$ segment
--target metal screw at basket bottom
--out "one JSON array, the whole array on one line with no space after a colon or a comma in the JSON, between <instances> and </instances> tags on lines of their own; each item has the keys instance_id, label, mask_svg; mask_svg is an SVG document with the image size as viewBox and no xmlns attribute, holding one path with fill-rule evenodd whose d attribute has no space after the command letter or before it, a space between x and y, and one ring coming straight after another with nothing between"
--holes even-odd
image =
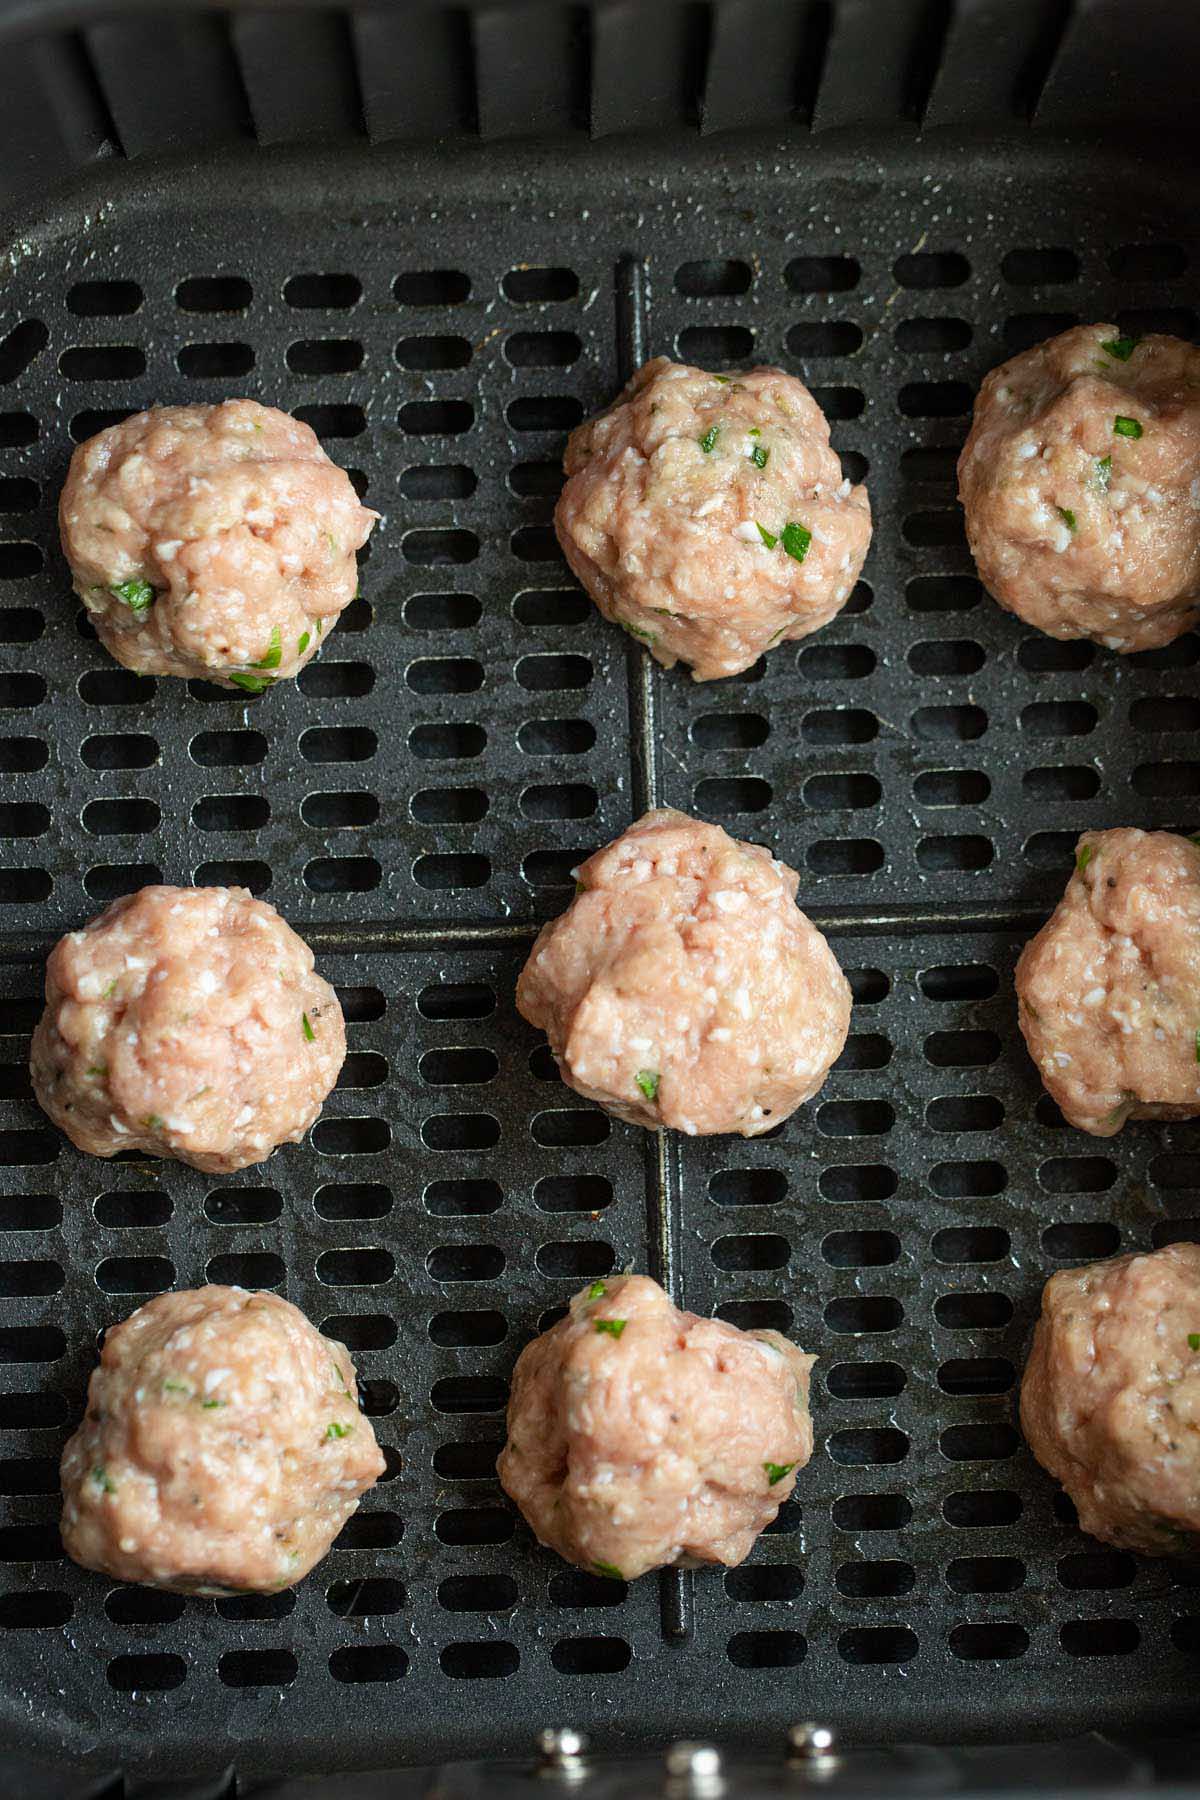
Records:
<instances>
[{"instance_id":1,"label":"metal screw at basket bottom","mask_svg":"<svg viewBox=\"0 0 1200 1800\"><path fill-rule=\"evenodd\" d=\"M679 1741L668 1746L664 1756L664 1766L667 1777L667 1791L672 1794L685 1795L691 1800L699 1800L699 1797L720 1795L724 1789L720 1752L712 1745L689 1741Z\"/></svg>"},{"instance_id":2,"label":"metal screw at basket bottom","mask_svg":"<svg viewBox=\"0 0 1200 1800\"><path fill-rule=\"evenodd\" d=\"M584 1753L587 1748L587 1738L574 1728L547 1728L538 1733L537 1744L539 1756L537 1770L538 1774L559 1776L569 1779L581 1779L588 1771Z\"/></svg>"},{"instance_id":3,"label":"metal screw at basket bottom","mask_svg":"<svg viewBox=\"0 0 1200 1800\"><path fill-rule=\"evenodd\" d=\"M829 1727L811 1721L794 1724L788 1729L788 1761L793 1767L823 1773L830 1771L838 1762L835 1735Z\"/></svg>"}]
</instances>

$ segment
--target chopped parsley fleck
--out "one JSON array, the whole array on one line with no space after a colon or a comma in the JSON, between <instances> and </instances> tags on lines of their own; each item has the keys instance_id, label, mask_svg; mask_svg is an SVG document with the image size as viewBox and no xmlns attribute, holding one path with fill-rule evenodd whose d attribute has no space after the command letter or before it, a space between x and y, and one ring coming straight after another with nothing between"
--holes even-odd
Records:
<instances>
[{"instance_id":1,"label":"chopped parsley fleck","mask_svg":"<svg viewBox=\"0 0 1200 1800\"><path fill-rule=\"evenodd\" d=\"M115 992L117 985L117 978L114 978L101 993L101 999L110 999Z\"/></svg>"},{"instance_id":2,"label":"chopped parsley fleck","mask_svg":"<svg viewBox=\"0 0 1200 1800\"><path fill-rule=\"evenodd\" d=\"M763 544L769 550L774 549L779 541L777 536L768 532L760 522L755 521L756 526Z\"/></svg>"},{"instance_id":3,"label":"chopped parsley fleck","mask_svg":"<svg viewBox=\"0 0 1200 1800\"><path fill-rule=\"evenodd\" d=\"M620 1338L628 1322L624 1319L607 1318L594 1320L594 1328L597 1333L610 1335L616 1339Z\"/></svg>"},{"instance_id":4,"label":"chopped parsley fleck","mask_svg":"<svg viewBox=\"0 0 1200 1800\"><path fill-rule=\"evenodd\" d=\"M202 1408L205 1410L211 1410L224 1407L227 1403L225 1400L218 1398L210 1398L202 1401Z\"/></svg>"},{"instance_id":5,"label":"chopped parsley fleck","mask_svg":"<svg viewBox=\"0 0 1200 1800\"><path fill-rule=\"evenodd\" d=\"M1194 1352L1200 1352L1200 1332L1188 1333L1187 1339L1188 1349Z\"/></svg>"},{"instance_id":6,"label":"chopped parsley fleck","mask_svg":"<svg viewBox=\"0 0 1200 1800\"><path fill-rule=\"evenodd\" d=\"M598 1280L588 1289L587 1300L590 1302L607 1295L608 1290L606 1284L602 1281Z\"/></svg>"},{"instance_id":7,"label":"chopped parsley fleck","mask_svg":"<svg viewBox=\"0 0 1200 1800\"><path fill-rule=\"evenodd\" d=\"M89 1066L85 1072L87 1077L94 1078L103 1078L107 1076L107 1066L102 1064Z\"/></svg>"},{"instance_id":8,"label":"chopped parsley fleck","mask_svg":"<svg viewBox=\"0 0 1200 1800\"><path fill-rule=\"evenodd\" d=\"M1088 843L1080 848L1076 860L1076 871L1082 875L1095 855L1094 847Z\"/></svg>"},{"instance_id":9,"label":"chopped parsley fleck","mask_svg":"<svg viewBox=\"0 0 1200 1800\"><path fill-rule=\"evenodd\" d=\"M274 669L280 666L282 654L281 635L279 626L275 625L271 631L268 650L262 659L256 662L252 666L257 669Z\"/></svg>"},{"instance_id":10,"label":"chopped parsley fleck","mask_svg":"<svg viewBox=\"0 0 1200 1800\"><path fill-rule=\"evenodd\" d=\"M784 526L779 539L786 553L799 563L803 563L808 552L812 539L811 531L800 523L790 522Z\"/></svg>"},{"instance_id":11,"label":"chopped parsley fleck","mask_svg":"<svg viewBox=\"0 0 1200 1800\"><path fill-rule=\"evenodd\" d=\"M1061 507L1056 508L1060 517L1066 525L1069 531L1075 532L1077 528L1076 514L1072 510Z\"/></svg>"},{"instance_id":12,"label":"chopped parsley fleck","mask_svg":"<svg viewBox=\"0 0 1200 1800\"><path fill-rule=\"evenodd\" d=\"M1195 1540L1194 1535L1185 1529L1165 1519L1159 1519L1155 1521L1159 1526L1162 1536L1170 1548L1189 1550L1194 1546Z\"/></svg>"},{"instance_id":13,"label":"chopped parsley fleck","mask_svg":"<svg viewBox=\"0 0 1200 1800\"><path fill-rule=\"evenodd\" d=\"M771 647L781 639L787 629L787 625L785 622L772 636L768 641L767 647Z\"/></svg>"},{"instance_id":14,"label":"chopped parsley fleck","mask_svg":"<svg viewBox=\"0 0 1200 1800\"><path fill-rule=\"evenodd\" d=\"M139 578L134 578L112 586L111 591L113 595L129 607L136 614L142 614L148 611L155 601L155 591L150 584Z\"/></svg>"},{"instance_id":15,"label":"chopped parsley fleck","mask_svg":"<svg viewBox=\"0 0 1200 1800\"><path fill-rule=\"evenodd\" d=\"M1096 461L1095 481L1098 491L1105 494L1108 490L1112 471L1112 459L1110 455Z\"/></svg>"},{"instance_id":16,"label":"chopped parsley fleck","mask_svg":"<svg viewBox=\"0 0 1200 1800\"><path fill-rule=\"evenodd\" d=\"M577 880L575 882L575 894L577 897L587 891L585 884L581 881Z\"/></svg>"},{"instance_id":17,"label":"chopped parsley fleck","mask_svg":"<svg viewBox=\"0 0 1200 1800\"><path fill-rule=\"evenodd\" d=\"M794 1464L779 1464L767 1461L762 1465L768 1476L768 1482L770 1486L774 1486L793 1470Z\"/></svg>"},{"instance_id":18,"label":"chopped parsley fleck","mask_svg":"<svg viewBox=\"0 0 1200 1800\"><path fill-rule=\"evenodd\" d=\"M227 678L234 685L251 694L260 694L274 684L274 677L267 675L255 675L250 672L230 672Z\"/></svg>"},{"instance_id":19,"label":"chopped parsley fleck","mask_svg":"<svg viewBox=\"0 0 1200 1800\"><path fill-rule=\"evenodd\" d=\"M1114 434L1131 439L1140 439L1143 435L1143 427L1137 419L1122 415L1115 415L1113 427Z\"/></svg>"},{"instance_id":20,"label":"chopped parsley fleck","mask_svg":"<svg viewBox=\"0 0 1200 1800\"><path fill-rule=\"evenodd\" d=\"M339 544L337 539L332 531L326 531L325 536L331 550L335 555L339 553Z\"/></svg>"},{"instance_id":21,"label":"chopped parsley fleck","mask_svg":"<svg viewBox=\"0 0 1200 1800\"><path fill-rule=\"evenodd\" d=\"M722 385L729 385L731 381L731 377L718 374L714 374L712 378L718 383Z\"/></svg>"},{"instance_id":22,"label":"chopped parsley fleck","mask_svg":"<svg viewBox=\"0 0 1200 1800\"><path fill-rule=\"evenodd\" d=\"M698 441L703 452L708 455L715 447L719 434L719 426L713 423Z\"/></svg>"},{"instance_id":23,"label":"chopped parsley fleck","mask_svg":"<svg viewBox=\"0 0 1200 1800\"><path fill-rule=\"evenodd\" d=\"M747 436L756 439L761 437L761 430L758 426L748 428Z\"/></svg>"},{"instance_id":24,"label":"chopped parsley fleck","mask_svg":"<svg viewBox=\"0 0 1200 1800\"><path fill-rule=\"evenodd\" d=\"M615 1565L602 1561L594 1561L591 1566L595 1572L605 1578L613 1580L624 1580L622 1572Z\"/></svg>"},{"instance_id":25,"label":"chopped parsley fleck","mask_svg":"<svg viewBox=\"0 0 1200 1800\"><path fill-rule=\"evenodd\" d=\"M316 623L317 627L317 631L318 639L323 635L324 619L323 615L318 615ZM354 598L358 598L357 589Z\"/></svg>"},{"instance_id":26,"label":"chopped parsley fleck","mask_svg":"<svg viewBox=\"0 0 1200 1800\"><path fill-rule=\"evenodd\" d=\"M1140 339L1135 335L1120 337L1102 342L1100 347L1109 356L1121 362L1127 362L1130 358Z\"/></svg>"},{"instance_id":27,"label":"chopped parsley fleck","mask_svg":"<svg viewBox=\"0 0 1200 1800\"><path fill-rule=\"evenodd\" d=\"M648 644L656 643L655 635L623 619L617 621L625 631L635 638Z\"/></svg>"},{"instance_id":28,"label":"chopped parsley fleck","mask_svg":"<svg viewBox=\"0 0 1200 1800\"><path fill-rule=\"evenodd\" d=\"M770 451L757 444L752 448L751 459L757 468L761 470L767 466Z\"/></svg>"},{"instance_id":29,"label":"chopped parsley fleck","mask_svg":"<svg viewBox=\"0 0 1200 1800\"><path fill-rule=\"evenodd\" d=\"M182 1393L190 1396L192 1392L190 1385L184 1382L171 1379L164 1379L162 1386L164 1391Z\"/></svg>"},{"instance_id":30,"label":"chopped parsley fleck","mask_svg":"<svg viewBox=\"0 0 1200 1800\"><path fill-rule=\"evenodd\" d=\"M635 1084L647 1101L654 1101L657 1097L660 1080L660 1075L658 1071L650 1070L639 1070L635 1078Z\"/></svg>"},{"instance_id":31,"label":"chopped parsley fleck","mask_svg":"<svg viewBox=\"0 0 1200 1800\"><path fill-rule=\"evenodd\" d=\"M315 1041L315 1033L308 1015L305 1010L302 1014L302 1027L303 1035L306 1041L311 1043Z\"/></svg>"},{"instance_id":32,"label":"chopped parsley fleck","mask_svg":"<svg viewBox=\"0 0 1200 1800\"><path fill-rule=\"evenodd\" d=\"M156 1130L160 1130L164 1128L164 1120L162 1116L157 1114L150 1114L143 1120L143 1124L147 1129Z\"/></svg>"},{"instance_id":33,"label":"chopped parsley fleck","mask_svg":"<svg viewBox=\"0 0 1200 1800\"><path fill-rule=\"evenodd\" d=\"M346 1438L353 1430L353 1424L333 1420L328 1426L325 1436L327 1440L338 1440Z\"/></svg>"},{"instance_id":34,"label":"chopped parsley fleck","mask_svg":"<svg viewBox=\"0 0 1200 1800\"><path fill-rule=\"evenodd\" d=\"M97 1466L91 1472L91 1480L106 1494L115 1494L117 1490L116 1484L104 1468Z\"/></svg>"},{"instance_id":35,"label":"chopped parsley fleck","mask_svg":"<svg viewBox=\"0 0 1200 1800\"><path fill-rule=\"evenodd\" d=\"M297 647L297 654L303 655L307 649L311 641L311 635L307 630L299 636Z\"/></svg>"}]
</instances>

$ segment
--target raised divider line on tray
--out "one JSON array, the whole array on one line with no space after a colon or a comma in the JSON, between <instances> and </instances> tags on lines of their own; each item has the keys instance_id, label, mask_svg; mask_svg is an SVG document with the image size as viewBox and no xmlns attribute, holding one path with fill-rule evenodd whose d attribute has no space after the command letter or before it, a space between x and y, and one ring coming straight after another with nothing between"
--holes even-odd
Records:
<instances>
[{"instance_id":1,"label":"raised divider line on tray","mask_svg":"<svg viewBox=\"0 0 1200 1800\"><path fill-rule=\"evenodd\" d=\"M681 1176L678 1138L672 1133L654 1132L646 1152L647 1234L648 1272L680 1306L684 1303L679 1254L681 1231ZM660 1622L664 1639L671 1642L686 1642L694 1632L695 1593L694 1572L690 1569L666 1568L659 1571Z\"/></svg>"},{"instance_id":2,"label":"raised divider line on tray","mask_svg":"<svg viewBox=\"0 0 1200 1800\"><path fill-rule=\"evenodd\" d=\"M390 954L530 944L541 928L541 921L510 922L488 921L459 924L447 922L402 926L383 923L326 924L292 921L302 937L317 954L360 953ZM883 912L876 909L829 911L806 907L807 916L826 936L856 938L937 934L1034 931L1044 922L1050 907L1009 909L949 908L916 905ZM43 962L56 939L29 932L0 934L0 965Z\"/></svg>"},{"instance_id":3,"label":"raised divider line on tray","mask_svg":"<svg viewBox=\"0 0 1200 1800\"><path fill-rule=\"evenodd\" d=\"M680 1230L680 1179L677 1146L663 1133L654 1133L646 1149L646 1232L650 1273L678 1306L684 1304L678 1250ZM632 812L635 819L660 803L659 736L656 717L658 665L631 636L627 646ZM645 258L624 255L614 270L617 380L623 385L649 357L649 276ZM664 1569L659 1572L660 1623L664 1640L685 1643L694 1631L695 1582L691 1570Z\"/></svg>"},{"instance_id":4,"label":"raised divider line on tray","mask_svg":"<svg viewBox=\"0 0 1200 1800\"><path fill-rule=\"evenodd\" d=\"M630 710L633 816L637 817L659 803L658 734L656 727L656 682L658 665L643 652L639 643L631 638L627 647L630 690ZM628 255L619 260L614 273L617 380L623 386L649 356L649 280L646 259Z\"/></svg>"}]
</instances>

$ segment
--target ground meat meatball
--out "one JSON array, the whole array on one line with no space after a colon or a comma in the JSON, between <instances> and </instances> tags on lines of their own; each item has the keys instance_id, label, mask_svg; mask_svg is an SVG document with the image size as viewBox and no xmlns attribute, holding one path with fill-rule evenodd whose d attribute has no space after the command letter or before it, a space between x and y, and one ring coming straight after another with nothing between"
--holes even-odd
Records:
<instances>
[{"instance_id":1,"label":"ground meat meatball","mask_svg":"<svg viewBox=\"0 0 1200 1800\"><path fill-rule=\"evenodd\" d=\"M1074 328L1015 357L986 376L976 403L973 425L959 461L959 484L970 545L984 584L1001 604L1054 638L1088 637L1123 653L1164 645L1189 628L1200 614L1200 350L1168 336L1126 337L1112 324Z\"/></svg>"},{"instance_id":2,"label":"ground meat meatball","mask_svg":"<svg viewBox=\"0 0 1200 1800\"><path fill-rule=\"evenodd\" d=\"M1078 843L1074 873L1053 916L1024 949L1015 971L1020 1024L1030 1052L1049 1091L1068 1122L1096 1136L1113 1136L1130 1117L1176 1119L1200 1114L1200 847L1172 833L1122 829L1085 833Z\"/></svg>"},{"instance_id":3,"label":"ground meat meatball","mask_svg":"<svg viewBox=\"0 0 1200 1800\"><path fill-rule=\"evenodd\" d=\"M545 1031L563 1078L573 1088L631 1123L704 1135L733 1132L752 1137L775 1127L820 1088L848 1033L850 989L827 942L794 903L799 876L760 847L735 841L720 828L669 809L653 810L579 869L576 898L563 915L543 928L518 982L517 1007L532 1024Z\"/></svg>"},{"instance_id":4,"label":"ground meat meatball","mask_svg":"<svg viewBox=\"0 0 1200 1800\"><path fill-rule=\"evenodd\" d=\"M61 540L75 585L101 640L118 661L142 673L197 677L253 693L298 673L358 590L356 551L365 543L377 515L361 506L347 475L329 460L310 426L248 399L221 403L151 409L106 429L75 449L60 503Z\"/></svg>"},{"instance_id":5,"label":"ground meat meatball","mask_svg":"<svg viewBox=\"0 0 1200 1800\"><path fill-rule=\"evenodd\" d=\"M1128 1256L1058 1273L1048 1282L1021 1393L1021 1424L1035 1457L1062 1484L1076 1506L1082 1528L1106 1542L1153 1554L1200 1547L1200 1244L1178 1243L1150 1254Z\"/></svg>"},{"instance_id":6,"label":"ground meat meatball","mask_svg":"<svg viewBox=\"0 0 1200 1800\"><path fill-rule=\"evenodd\" d=\"M342 1344L323 1337L295 1306L271 1293L211 1286L159 1295L106 1334L99 1366L90 1379L86 1417L63 1451L63 1545L75 1562L127 1581L194 1593L281 1589L299 1581L325 1553L362 1496L386 1467L369 1422L359 1411L354 1367Z\"/></svg>"},{"instance_id":7,"label":"ground meat meatball","mask_svg":"<svg viewBox=\"0 0 1200 1800\"><path fill-rule=\"evenodd\" d=\"M60 939L47 961L45 1010L32 1038L31 1071L36 1099L79 1149L104 1158L129 1149L169 1157L209 1172L230 1172L264 1160L281 1143L301 1140L317 1117L345 1059L343 1014L332 986L314 971L313 953L272 907L241 889L152 886L117 900L87 926Z\"/></svg>"},{"instance_id":8,"label":"ground meat meatball","mask_svg":"<svg viewBox=\"0 0 1200 1800\"><path fill-rule=\"evenodd\" d=\"M630 1580L654 1568L681 1562L739 1564L792 1491L796 1471L808 1463L813 1441L808 1395L811 1358L773 1330L748 1331L678 1310L654 1281L638 1275L596 1282L573 1298L568 1316L525 1348L517 1363L508 1414L508 1439L497 1466L502 1484L541 1541L570 1561L608 1576Z\"/></svg>"},{"instance_id":9,"label":"ground meat meatball","mask_svg":"<svg viewBox=\"0 0 1200 1800\"><path fill-rule=\"evenodd\" d=\"M571 568L604 615L645 643L665 667L682 659L698 681L736 674L781 640L803 638L829 621L845 603L862 567L872 532L867 490L843 479L839 459L829 446L829 423L803 383L778 369L765 366L732 376L715 375L659 357L640 369L612 407L571 434L564 462L568 478L555 511L556 532Z\"/></svg>"}]
</instances>

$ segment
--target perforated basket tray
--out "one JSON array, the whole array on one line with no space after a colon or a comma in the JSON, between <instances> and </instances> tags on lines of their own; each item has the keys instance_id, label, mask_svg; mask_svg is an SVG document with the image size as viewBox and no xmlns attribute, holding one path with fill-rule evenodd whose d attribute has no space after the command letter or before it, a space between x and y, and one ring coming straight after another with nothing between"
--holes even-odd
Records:
<instances>
[{"instance_id":1,"label":"perforated basket tray","mask_svg":"<svg viewBox=\"0 0 1200 1800\"><path fill-rule=\"evenodd\" d=\"M2 918L0 1716L8 1747L164 1770L352 1767L517 1749L534 1724L569 1721L623 1746L697 1732L760 1738L803 1711L857 1738L1015 1739L1099 1727L1151 1734L1192 1720L1200 1653L1200 1602L1185 1570L1107 1550L1081 1536L1014 1429L1014 1388L1043 1279L1056 1266L1198 1232L1197 1129L1141 1125L1103 1144L1066 1129L1041 1094L1015 1029L1010 970L1022 940L1058 893L1084 825L1196 826L1199 641L1124 659L1032 634L980 593L953 500L953 467L975 385L998 358L1080 318L1192 333L1195 197L1175 158L1139 165L1128 148L1004 142L856 135L532 150L281 153L99 171L13 238L0 335ZM574 1098L512 1006L513 984L536 923L567 902L572 866L655 799L716 818L801 870L801 903L832 936L858 1001L848 1048L818 1099L767 1139L658 1142ZM64 1561L57 1537L57 1455L79 1412L98 1331L162 1288L210 1279L279 1288L354 1350L390 1468L326 1561L294 1594L202 1602L111 1584ZM695 688L605 627L565 573L549 525L564 434L648 352L725 368L759 358L803 373L830 414L847 469L869 481L877 529L864 580L832 626L730 682ZM742 1569L614 1584L569 1569L535 1546L493 1480L508 1378L517 1351L584 1280L630 1263L659 1274L690 1308L787 1330L816 1354L817 1451L792 1500ZM166 1164L78 1156L32 1106L24 1070L46 947L116 894L157 880L246 882L306 933L344 997L351 1043L345 1075L308 1144L225 1181ZM258 701L123 672L100 651L69 592L53 521L71 443L137 407L245 392L308 417L383 519L362 566L362 598L302 678Z\"/></svg>"}]
</instances>

